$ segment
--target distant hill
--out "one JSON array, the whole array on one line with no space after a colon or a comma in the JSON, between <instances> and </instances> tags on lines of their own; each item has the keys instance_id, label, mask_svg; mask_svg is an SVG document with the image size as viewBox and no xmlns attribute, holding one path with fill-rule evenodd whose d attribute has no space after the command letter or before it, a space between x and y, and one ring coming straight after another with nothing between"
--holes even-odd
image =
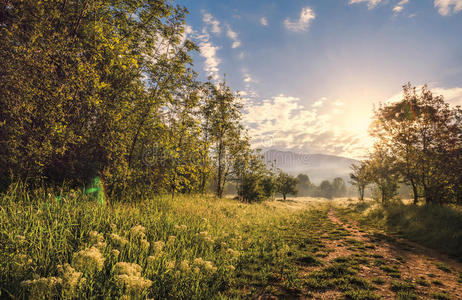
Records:
<instances>
[{"instance_id":1,"label":"distant hill","mask_svg":"<svg viewBox=\"0 0 462 300\"><path fill-rule=\"evenodd\" d=\"M350 166L359 161L352 159L338 156L319 154L304 154L287 151L269 150L263 153L264 159L268 164L274 162L276 167L279 168L285 172L295 176L301 173L308 175L313 183L318 184L323 180L327 179L330 180L336 177L342 177L347 183L349 179Z\"/></svg>"}]
</instances>

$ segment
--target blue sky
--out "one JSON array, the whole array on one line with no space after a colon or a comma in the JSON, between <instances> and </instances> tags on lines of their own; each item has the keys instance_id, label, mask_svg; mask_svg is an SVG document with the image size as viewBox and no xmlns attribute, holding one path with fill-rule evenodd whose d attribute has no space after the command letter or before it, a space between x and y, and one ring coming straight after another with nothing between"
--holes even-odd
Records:
<instances>
[{"instance_id":1,"label":"blue sky","mask_svg":"<svg viewBox=\"0 0 462 300\"><path fill-rule=\"evenodd\" d=\"M225 73L227 81L233 89L240 91L246 105L244 121L253 139L255 147L288 150L306 153L322 153L340 155L358 158L366 153L371 141L366 135L374 104L399 97L400 87L408 81L417 86L427 83L436 93L444 95L448 101L454 104L462 104L462 0L242 0L223 1L211 0L181 0L175 2L187 7L190 13L187 19L189 38L197 42L202 52L194 56L196 68L204 79L209 75L220 81Z\"/></svg>"}]
</instances>

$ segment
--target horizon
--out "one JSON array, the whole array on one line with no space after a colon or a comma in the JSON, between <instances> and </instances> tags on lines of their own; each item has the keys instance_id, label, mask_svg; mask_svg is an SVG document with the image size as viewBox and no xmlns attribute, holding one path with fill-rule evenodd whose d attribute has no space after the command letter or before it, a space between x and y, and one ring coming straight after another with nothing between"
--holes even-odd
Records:
<instances>
[{"instance_id":1,"label":"horizon","mask_svg":"<svg viewBox=\"0 0 462 300\"><path fill-rule=\"evenodd\" d=\"M194 56L202 78L210 76L216 81L224 79L239 91L246 105L244 120L255 148L286 150L313 154L320 153L359 159L364 157L373 143L367 132L374 105L399 98L402 85L408 82L419 87L426 84L438 95L443 95L448 102L454 105L462 103L462 39L457 39L462 28L462 1L456 0L440 1L370 0L293 1L289 3L274 1L203 1L179 0L178 4L186 6L190 13L186 20L187 24L186 35L197 43L202 53Z\"/></svg>"}]
</instances>

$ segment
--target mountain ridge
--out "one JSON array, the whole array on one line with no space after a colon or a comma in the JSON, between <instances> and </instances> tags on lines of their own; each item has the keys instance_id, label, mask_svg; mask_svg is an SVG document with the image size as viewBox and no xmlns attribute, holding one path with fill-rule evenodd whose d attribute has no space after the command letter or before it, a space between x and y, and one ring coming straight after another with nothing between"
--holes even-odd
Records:
<instances>
[{"instance_id":1,"label":"mountain ridge","mask_svg":"<svg viewBox=\"0 0 462 300\"><path fill-rule=\"evenodd\" d=\"M287 173L295 176L299 174L304 174L308 175L313 183L318 184L323 180L331 180L336 177L341 177L347 182L348 182L352 164L359 162L357 160L350 158L328 154L314 154L298 153L288 150L279 150L271 149L262 153L264 160L267 165L271 165L271 162L276 167Z\"/></svg>"}]
</instances>

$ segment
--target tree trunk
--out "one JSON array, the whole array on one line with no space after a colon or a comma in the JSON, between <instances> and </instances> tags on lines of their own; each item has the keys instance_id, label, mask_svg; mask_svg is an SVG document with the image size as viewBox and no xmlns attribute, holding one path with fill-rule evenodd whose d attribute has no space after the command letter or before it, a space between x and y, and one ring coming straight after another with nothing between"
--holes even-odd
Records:
<instances>
[{"instance_id":1,"label":"tree trunk","mask_svg":"<svg viewBox=\"0 0 462 300\"><path fill-rule=\"evenodd\" d=\"M223 191L222 190L222 183L223 171L222 160L223 144L221 140L221 138L219 142L218 153L218 165L217 184L217 189L216 193L219 198L222 198Z\"/></svg>"},{"instance_id":2,"label":"tree trunk","mask_svg":"<svg viewBox=\"0 0 462 300\"><path fill-rule=\"evenodd\" d=\"M414 199L413 204L416 205L418 204L418 192L417 187L414 181L415 180L410 180L413 191L413 195Z\"/></svg>"},{"instance_id":3,"label":"tree trunk","mask_svg":"<svg viewBox=\"0 0 462 300\"><path fill-rule=\"evenodd\" d=\"M363 201L364 199L364 193L365 187L363 186L359 186L359 188L360 200Z\"/></svg>"},{"instance_id":4,"label":"tree trunk","mask_svg":"<svg viewBox=\"0 0 462 300\"><path fill-rule=\"evenodd\" d=\"M286 195L287 194L283 193L283 198L284 202L286 199Z\"/></svg>"}]
</instances>

